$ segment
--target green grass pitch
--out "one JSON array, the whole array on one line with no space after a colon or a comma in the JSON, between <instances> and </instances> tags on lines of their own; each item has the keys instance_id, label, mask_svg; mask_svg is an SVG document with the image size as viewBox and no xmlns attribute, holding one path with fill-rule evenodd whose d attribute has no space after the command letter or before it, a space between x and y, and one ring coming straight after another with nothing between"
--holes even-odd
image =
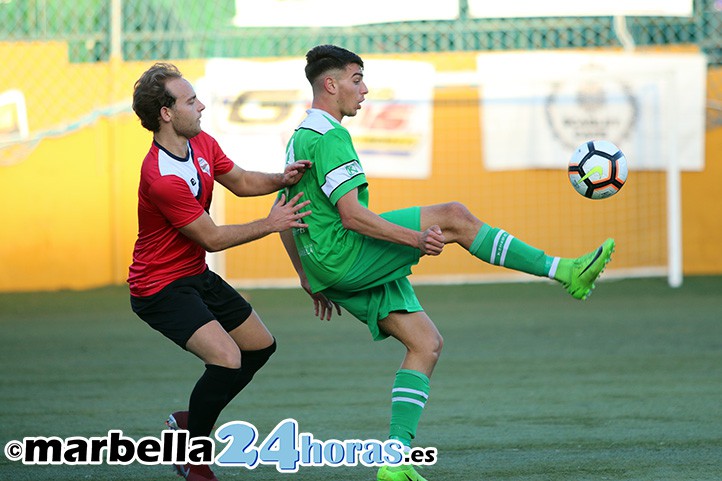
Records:
<instances>
[{"instance_id":1,"label":"green grass pitch","mask_svg":"<svg viewBox=\"0 0 722 481\"><path fill-rule=\"evenodd\" d=\"M416 445L438 447L438 463L422 471L429 481L505 480L524 481L644 480L649 481L719 481L722 477L722 277L688 277L680 289L670 289L662 278L601 282L588 302L573 301L560 288L544 283L417 287L419 298L444 335L445 347L433 377L430 399L421 421ZM106 436L109 429L120 429L129 437L159 436L168 412L185 407L189 393L202 368L201 362L152 331L130 311L125 287L113 287L81 292L0 294L0 445L27 436ZM244 419L257 427L262 437L280 421L290 416L317 439L386 439L391 385L404 351L395 340L373 343L365 327L346 313L328 324L313 317L311 300L299 289L244 291L278 340L279 350L251 385L223 413L219 423ZM179 480L166 466L26 466L0 455L0 480ZM375 469L363 467L325 468L303 467L295 474L279 474L272 465L254 469L218 467L215 471L220 480L375 480Z\"/></svg>"}]
</instances>

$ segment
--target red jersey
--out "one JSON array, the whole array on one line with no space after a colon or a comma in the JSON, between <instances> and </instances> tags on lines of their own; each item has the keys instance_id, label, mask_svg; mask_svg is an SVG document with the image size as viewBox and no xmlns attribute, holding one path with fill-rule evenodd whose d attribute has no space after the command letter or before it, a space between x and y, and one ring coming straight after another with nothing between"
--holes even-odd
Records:
<instances>
[{"instance_id":1,"label":"red jersey","mask_svg":"<svg viewBox=\"0 0 722 481\"><path fill-rule=\"evenodd\" d=\"M135 244L128 280L131 296L142 297L152 295L176 279L202 273L206 269L205 250L178 230L194 221L210 208L215 175L229 173L234 164L224 153L216 141L204 131L189 140L187 158L180 158L170 153L154 141L142 164L138 194L138 237Z\"/></svg>"}]
</instances>

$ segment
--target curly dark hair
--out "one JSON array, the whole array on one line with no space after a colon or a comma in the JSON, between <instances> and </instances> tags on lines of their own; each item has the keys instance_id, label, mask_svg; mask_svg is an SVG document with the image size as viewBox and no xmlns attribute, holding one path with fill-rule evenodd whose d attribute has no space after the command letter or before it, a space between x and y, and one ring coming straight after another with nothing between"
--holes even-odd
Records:
<instances>
[{"instance_id":1,"label":"curly dark hair","mask_svg":"<svg viewBox=\"0 0 722 481\"><path fill-rule=\"evenodd\" d=\"M133 99L132 107L139 118L143 127L152 132L158 132L160 128L160 109L163 107L172 107L175 103L176 99L166 88L166 81L177 78L182 78L182 75L175 65L167 63L156 63L144 73L136 82L134 86Z\"/></svg>"},{"instance_id":2,"label":"curly dark hair","mask_svg":"<svg viewBox=\"0 0 722 481\"><path fill-rule=\"evenodd\" d=\"M331 45L319 45L308 51L306 55L307 64L305 68L305 73L308 80L311 84L321 75L329 70L336 69L343 69L350 64L357 64L363 68L363 60L356 54L339 46Z\"/></svg>"}]
</instances>

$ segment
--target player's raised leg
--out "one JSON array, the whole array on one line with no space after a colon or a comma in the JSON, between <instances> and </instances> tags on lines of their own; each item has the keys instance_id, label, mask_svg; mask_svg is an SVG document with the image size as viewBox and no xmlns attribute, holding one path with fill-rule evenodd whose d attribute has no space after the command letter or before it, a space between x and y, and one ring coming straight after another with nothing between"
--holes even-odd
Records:
<instances>
[{"instance_id":1,"label":"player's raised leg","mask_svg":"<svg viewBox=\"0 0 722 481\"><path fill-rule=\"evenodd\" d=\"M458 243L476 257L488 263L542 277L547 277L559 281L574 298L583 300L587 298L594 287L594 282L610 260L614 247L614 240L608 239L599 247L593 251L578 258L566 258L550 256L543 251L527 244L500 228L489 226L474 216L462 203L453 202L422 207L421 212L421 230L437 225L441 228L447 243L454 242Z\"/></svg>"}]
</instances>

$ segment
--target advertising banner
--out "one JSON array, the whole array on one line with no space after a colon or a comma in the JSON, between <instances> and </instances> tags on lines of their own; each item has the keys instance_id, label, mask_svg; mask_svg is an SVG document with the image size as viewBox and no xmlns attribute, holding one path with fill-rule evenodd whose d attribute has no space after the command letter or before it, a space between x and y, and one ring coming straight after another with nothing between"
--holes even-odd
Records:
<instances>
[{"instance_id":1,"label":"advertising banner","mask_svg":"<svg viewBox=\"0 0 722 481\"><path fill-rule=\"evenodd\" d=\"M217 139L228 156L246 170L279 171L284 164L286 145L294 130L304 118L306 110L311 107L311 88L303 73L306 61L296 60L266 62L229 59L213 59L208 61L204 78L197 82L197 95L207 106L203 114L203 127ZM351 133L355 147L368 177L427 178L431 173L432 104L434 85L434 66L426 62L386 60L369 60L365 62L365 80L370 90L356 116L346 118L341 122Z\"/></svg>"},{"instance_id":2,"label":"advertising banner","mask_svg":"<svg viewBox=\"0 0 722 481\"><path fill-rule=\"evenodd\" d=\"M586 140L609 140L621 148L628 158L630 169L663 170L672 160L684 170L701 170L704 165L705 106L706 90L706 60L702 54L655 54L569 53L541 52L536 53L483 54L477 57L480 90L483 156L486 167L492 170L565 167L572 152Z\"/></svg>"},{"instance_id":3,"label":"advertising banner","mask_svg":"<svg viewBox=\"0 0 722 481\"><path fill-rule=\"evenodd\" d=\"M547 0L543 2L536 0L511 0L503 2L484 0L468 0L470 16L481 18L538 17L583 16L667 16L690 17L693 13L693 0L606 0L602 2L595 0Z\"/></svg>"},{"instance_id":4,"label":"advertising banner","mask_svg":"<svg viewBox=\"0 0 722 481\"><path fill-rule=\"evenodd\" d=\"M339 1L332 4L324 0L236 0L236 15L233 20L234 25L242 27L276 27L280 26L297 27L319 27L348 26L381 23L430 20L452 20L459 16L459 1L419 0L365 0L363 4Z\"/></svg>"}]
</instances>

